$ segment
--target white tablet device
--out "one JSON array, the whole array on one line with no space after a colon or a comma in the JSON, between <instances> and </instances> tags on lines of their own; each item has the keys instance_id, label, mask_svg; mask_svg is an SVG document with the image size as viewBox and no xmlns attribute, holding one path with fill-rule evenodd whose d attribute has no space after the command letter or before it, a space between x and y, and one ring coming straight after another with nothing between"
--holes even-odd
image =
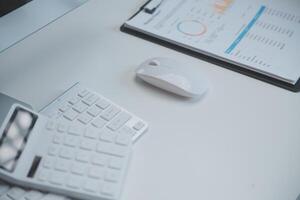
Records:
<instances>
[{"instance_id":1,"label":"white tablet device","mask_svg":"<svg viewBox=\"0 0 300 200\"><path fill-rule=\"evenodd\" d=\"M57 123L18 104L14 104L10 110L0 129L0 177L9 182L23 186L61 194L76 198L93 200L106 199L117 199L119 198L124 181L131 152L131 135L127 131L122 129L117 132L113 132L108 129L87 128L76 125L68 125Z\"/></svg>"}]
</instances>

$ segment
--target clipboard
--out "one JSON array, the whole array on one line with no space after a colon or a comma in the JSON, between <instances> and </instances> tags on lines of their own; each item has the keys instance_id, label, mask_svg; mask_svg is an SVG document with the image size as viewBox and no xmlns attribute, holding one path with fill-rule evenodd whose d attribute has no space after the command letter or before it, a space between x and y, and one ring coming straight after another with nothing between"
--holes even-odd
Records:
<instances>
[{"instance_id":1,"label":"clipboard","mask_svg":"<svg viewBox=\"0 0 300 200\"><path fill-rule=\"evenodd\" d=\"M266 82L273 85L293 92L300 92L300 77L295 84L292 84L266 75L243 67L236 64L233 64L217 58L212 56L197 52L188 48L181 46L169 41L163 40L159 38L130 28L124 23L120 28L121 31L125 33L130 34L137 37L166 47L180 52L194 57L211 63L221 67L225 68L256 79L262 81ZM141 12L145 12L147 5L153 0L148 0L145 4L141 6L139 10L132 16L128 20L133 18ZM156 7L148 8L148 12L155 12Z\"/></svg>"}]
</instances>

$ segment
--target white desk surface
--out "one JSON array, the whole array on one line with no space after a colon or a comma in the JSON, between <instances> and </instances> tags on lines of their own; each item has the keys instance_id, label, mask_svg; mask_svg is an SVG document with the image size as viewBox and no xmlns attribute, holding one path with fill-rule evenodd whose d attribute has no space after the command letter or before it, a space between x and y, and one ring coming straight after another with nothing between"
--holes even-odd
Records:
<instances>
[{"instance_id":1,"label":"white desk surface","mask_svg":"<svg viewBox=\"0 0 300 200\"><path fill-rule=\"evenodd\" d=\"M113 100L148 121L150 125L149 131L135 144L133 157L122 197L123 200L180 200L184 199L223 200L295 200L300 191L300 93L293 93L169 49L120 32L118 27L142 5L145 1L133 0L122 1L118 0L103 1L99 0L91 1L13 47L0 54L0 91L30 103L38 110L74 83L78 81ZM192 102L167 94L135 80L134 70L143 60L156 56L170 57L183 63L187 70L192 69L209 80L211 84L210 92L200 101Z\"/></svg>"}]
</instances>

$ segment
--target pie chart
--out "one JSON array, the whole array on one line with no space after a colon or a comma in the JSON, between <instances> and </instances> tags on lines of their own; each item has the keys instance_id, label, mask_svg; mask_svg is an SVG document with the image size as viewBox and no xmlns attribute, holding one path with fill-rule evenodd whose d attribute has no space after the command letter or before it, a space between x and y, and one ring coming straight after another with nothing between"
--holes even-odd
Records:
<instances>
[{"instance_id":1,"label":"pie chart","mask_svg":"<svg viewBox=\"0 0 300 200\"><path fill-rule=\"evenodd\" d=\"M185 35L192 36L200 36L206 33L207 29L207 28L204 24L199 21L195 20L185 20L187 21L182 21L177 24L177 30L180 32Z\"/></svg>"}]
</instances>

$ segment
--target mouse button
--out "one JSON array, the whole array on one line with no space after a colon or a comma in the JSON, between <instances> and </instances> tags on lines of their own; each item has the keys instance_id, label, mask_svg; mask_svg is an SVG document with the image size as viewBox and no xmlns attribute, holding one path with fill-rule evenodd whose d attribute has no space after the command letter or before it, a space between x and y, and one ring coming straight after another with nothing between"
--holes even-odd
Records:
<instances>
[{"instance_id":1,"label":"mouse button","mask_svg":"<svg viewBox=\"0 0 300 200\"><path fill-rule=\"evenodd\" d=\"M161 64L158 60L154 59L155 60L150 60L148 63L148 65L153 66L159 66Z\"/></svg>"},{"instance_id":2,"label":"mouse button","mask_svg":"<svg viewBox=\"0 0 300 200\"><path fill-rule=\"evenodd\" d=\"M164 68L153 66L146 66L148 67L141 68L138 72L138 73L143 75L156 77L158 78L162 78L160 77L168 74L169 74L169 70L168 70Z\"/></svg>"},{"instance_id":3,"label":"mouse button","mask_svg":"<svg viewBox=\"0 0 300 200\"><path fill-rule=\"evenodd\" d=\"M175 74L166 74L161 76L161 79L171 84L184 90L189 90L193 87L192 86L189 80L185 77Z\"/></svg>"}]
</instances>

